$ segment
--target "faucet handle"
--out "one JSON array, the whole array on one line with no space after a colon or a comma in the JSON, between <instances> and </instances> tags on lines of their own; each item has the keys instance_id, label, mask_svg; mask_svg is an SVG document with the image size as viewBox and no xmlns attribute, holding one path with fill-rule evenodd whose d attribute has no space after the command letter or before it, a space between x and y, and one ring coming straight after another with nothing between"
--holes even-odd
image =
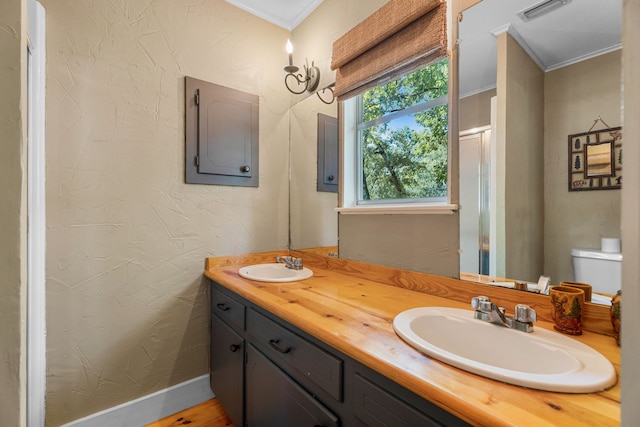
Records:
<instances>
[{"instance_id":1,"label":"faucet handle","mask_svg":"<svg viewBox=\"0 0 640 427\"><path fill-rule=\"evenodd\" d=\"M526 323L533 322L537 321L537 316L536 311L532 308L525 304L517 304L515 307L515 320Z\"/></svg>"},{"instance_id":2,"label":"faucet handle","mask_svg":"<svg viewBox=\"0 0 640 427\"><path fill-rule=\"evenodd\" d=\"M478 296L472 298L471 303L472 308L482 311L491 311L491 304L492 304L489 298L485 296Z\"/></svg>"}]
</instances>

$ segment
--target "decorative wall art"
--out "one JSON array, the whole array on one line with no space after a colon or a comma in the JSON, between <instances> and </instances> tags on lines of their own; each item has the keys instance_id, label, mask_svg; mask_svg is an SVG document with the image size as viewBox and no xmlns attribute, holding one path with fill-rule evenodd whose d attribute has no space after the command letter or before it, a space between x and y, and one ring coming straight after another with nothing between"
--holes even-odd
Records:
<instances>
[{"instance_id":1,"label":"decorative wall art","mask_svg":"<svg viewBox=\"0 0 640 427\"><path fill-rule=\"evenodd\" d=\"M622 136L621 127L610 128L599 116L589 131L568 136L568 187L569 191L621 189L622 180ZM599 120L608 127L600 130L593 130Z\"/></svg>"}]
</instances>

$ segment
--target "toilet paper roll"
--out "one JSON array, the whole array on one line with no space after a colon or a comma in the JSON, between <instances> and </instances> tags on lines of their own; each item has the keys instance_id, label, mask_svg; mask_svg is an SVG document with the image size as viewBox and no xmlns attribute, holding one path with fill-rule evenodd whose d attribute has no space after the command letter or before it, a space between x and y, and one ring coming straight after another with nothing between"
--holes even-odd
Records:
<instances>
[{"instance_id":1,"label":"toilet paper roll","mask_svg":"<svg viewBox=\"0 0 640 427\"><path fill-rule=\"evenodd\" d=\"M601 238L601 250L602 252L611 253L619 253L621 250L621 240L618 238Z\"/></svg>"}]
</instances>

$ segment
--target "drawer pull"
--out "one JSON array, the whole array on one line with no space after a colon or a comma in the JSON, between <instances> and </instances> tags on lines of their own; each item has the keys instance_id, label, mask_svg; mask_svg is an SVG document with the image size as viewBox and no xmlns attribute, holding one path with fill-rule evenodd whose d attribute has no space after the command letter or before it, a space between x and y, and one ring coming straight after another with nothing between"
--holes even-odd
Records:
<instances>
[{"instance_id":1,"label":"drawer pull","mask_svg":"<svg viewBox=\"0 0 640 427\"><path fill-rule=\"evenodd\" d=\"M235 352L239 350L240 349L240 345L236 344L231 344L229 348L231 352Z\"/></svg>"},{"instance_id":2,"label":"drawer pull","mask_svg":"<svg viewBox=\"0 0 640 427\"><path fill-rule=\"evenodd\" d=\"M221 311L227 311L231 308L224 303L218 303L217 306Z\"/></svg>"},{"instance_id":3,"label":"drawer pull","mask_svg":"<svg viewBox=\"0 0 640 427\"><path fill-rule=\"evenodd\" d=\"M287 346L282 348L279 344L280 339L271 339L270 341L269 339L269 344L272 348L281 353L286 354L290 352L291 351L291 347Z\"/></svg>"}]
</instances>

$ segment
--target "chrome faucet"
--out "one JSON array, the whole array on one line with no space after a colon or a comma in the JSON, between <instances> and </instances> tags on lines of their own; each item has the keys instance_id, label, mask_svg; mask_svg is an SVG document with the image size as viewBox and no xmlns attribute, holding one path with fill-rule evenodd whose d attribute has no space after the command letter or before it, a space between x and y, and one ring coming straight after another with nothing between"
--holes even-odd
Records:
<instances>
[{"instance_id":1,"label":"chrome faucet","mask_svg":"<svg viewBox=\"0 0 640 427\"><path fill-rule=\"evenodd\" d=\"M518 303L515 307L515 313L514 317L506 316L504 307L499 307L486 296L478 296L471 299L471 306L476 310L473 318L525 332L533 332L533 322L537 321L537 316L535 310L527 305Z\"/></svg>"},{"instance_id":2,"label":"chrome faucet","mask_svg":"<svg viewBox=\"0 0 640 427\"><path fill-rule=\"evenodd\" d=\"M297 258L290 256L277 256L276 258L276 262L279 263L284 263L286 267L291 269L298 270L302 270L303 268L303 263L302 258Z\"/></svg>"}]
</instances>

